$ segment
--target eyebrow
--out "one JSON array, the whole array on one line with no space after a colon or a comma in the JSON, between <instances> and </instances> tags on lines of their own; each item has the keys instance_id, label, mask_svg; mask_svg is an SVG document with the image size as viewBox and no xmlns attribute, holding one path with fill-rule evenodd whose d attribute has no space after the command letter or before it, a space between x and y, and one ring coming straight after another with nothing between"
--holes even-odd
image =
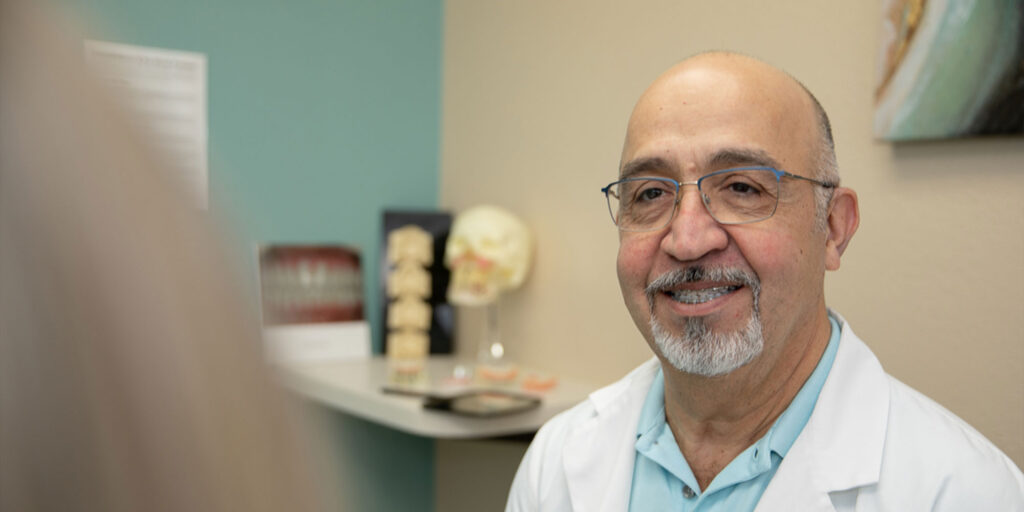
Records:
<instances>
[{"instance_id":1,"label":"eyebrow","mask_svg":"<svg viewBox=\"0 0 1024 512\"><path fill-rule=\"evenodd\" d=\"M736 148L723 148L714 153L707 161L707 169L716 169L740 166L758 166L771 167L776 169L780 168L779 163L769 155L766 151L758 149Z\"/></svg>"},{"instance_id":2,"label":"eyebrow","mask_svg":"<svg viewBox=\"0 0 1024 512\"><path fill-rule=\"evenodd\" d=\"M780 164L765 151L760 149L738 148L723 148L712 154L706 161L704 167L710 171L741 166L762 166L780 169ZM671 162L661 157L647 157L630 161L623 165L619 179L655 174L674 173L675 167Z\"/></svg>"},{"instance_id":3,"label":"eyebrow","mask_svg":"<svg viewBox=\"0 0 1024 512\"><path fill-rule=\"evenodd\" d=\"M620 174L620 179L624 179L641 175L647 175L660 170L663 174L666 170L670 170L674 167L668 161L660 157L650 157L633 160L624 165Z\"/></svg>"}]
</instances>

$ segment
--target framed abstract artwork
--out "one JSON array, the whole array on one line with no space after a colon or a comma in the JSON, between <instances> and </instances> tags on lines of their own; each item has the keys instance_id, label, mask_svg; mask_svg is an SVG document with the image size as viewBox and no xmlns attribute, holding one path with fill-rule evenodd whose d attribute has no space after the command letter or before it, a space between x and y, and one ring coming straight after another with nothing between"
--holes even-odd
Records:
<instances>
[{"instance_id":1,"label":"framed abstract artwork","mask_svg":"<svg viewBox=\"0 0 1024 512\"><path fill-rule=\"evenodd\" d=\"M882 42L878 58L874 126L875 137L892 141L965 137L981 135L1024 135L1024 3L1020 0L884 0L882 25Z\"/></svg>"}]
</instances>

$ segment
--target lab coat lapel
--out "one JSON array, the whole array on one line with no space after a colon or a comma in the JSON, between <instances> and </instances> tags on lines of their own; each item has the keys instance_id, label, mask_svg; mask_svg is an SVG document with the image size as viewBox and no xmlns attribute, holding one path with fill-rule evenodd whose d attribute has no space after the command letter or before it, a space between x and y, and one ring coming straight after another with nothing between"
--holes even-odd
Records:
<instances>
[{"instance_id":1,"label":"lab coat lapel","mask_svg":"<svg viewBox=\"0 0 1024 512\"><path fill-rule=\"evenodd\" d=\"M573 509L580 512L620 511L627 510L635 458L635 441L640 409L658 367L658 360L652 359L635 370L630 377L611 387L600 390L589 396L595 407L595 415L577 429L568 437L563 453L563 463Z\"/></svg>"},{"instance_id":2,"label":"lab coat lapel","mask_svg":"<svg viewBox=\"0 0 1024 512\"><path fill-rule=\"evenodd\" d=\"M889 381L879 362L867 347L840 318L843 325L837 356L808 423L787 454L762 497L755 511L790 511L831 512L836 510L829 494L877 483L879 479L888 418L889 400Z\"/></svg>"}]
</instances>

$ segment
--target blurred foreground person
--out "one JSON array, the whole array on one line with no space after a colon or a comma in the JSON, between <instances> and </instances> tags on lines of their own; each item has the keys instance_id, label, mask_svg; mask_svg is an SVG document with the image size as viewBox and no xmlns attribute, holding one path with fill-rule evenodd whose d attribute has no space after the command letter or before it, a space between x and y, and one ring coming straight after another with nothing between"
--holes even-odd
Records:
<instances>
[{"instance_id":1,"label":"blurred foreground person","mask_svg":"<svg viewBox=\"0 0 1024 512\"><path fill-rule=\"evenodd\" d=\"M228 277L232 273L197 213L164 182L164 172L84 76L81 40L70 36L38 5L26 1L0 0L0 510L6 512L73 511L310 511L327 509L307 448L284 395L270 375L262 357L257 326Z\"/></svg>"}]
</instances>

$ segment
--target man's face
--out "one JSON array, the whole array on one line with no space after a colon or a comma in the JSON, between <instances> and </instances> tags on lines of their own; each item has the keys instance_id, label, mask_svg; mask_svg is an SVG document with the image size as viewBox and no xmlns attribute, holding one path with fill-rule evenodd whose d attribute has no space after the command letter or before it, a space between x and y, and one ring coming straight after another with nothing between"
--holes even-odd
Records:
<instances>
[{"instance_id":1,"label":"man's face","mask_svg":"<svg viewBox=\"0 0 1024 512\"><path fill-rule=\"evenodd\" d=\"M748 356L775 359L786 349L787 342L813 333L812 319L824 306L825 234L815 228L814 185L800 180L782 179L778 209L772 218L751 224L719 225L707 212L694 185L684 187L678 213L667 228L650 232L621 232L617 268L624 299L635 322L655 352L665 358L666 348L683 343L706 343L708 339L732 336L740 344L760 343L749 338L752 330L763 332L763 350ZM655 82L638 103L629 124L620 172L624 175L668 177L688 182L714 171L737 166L767 165L805 176L815 176L814 159L818 134L811 103L797 84L771 67L742 60L706 57L677 68ZM709 278L667 280L665 276L693 273L698 268ZM748 361L737 359L729 370ZM693 333L703 330L705 336L695 338ZM653 330L663 342L658 347Z\"/></svg>"}]
</instances>

